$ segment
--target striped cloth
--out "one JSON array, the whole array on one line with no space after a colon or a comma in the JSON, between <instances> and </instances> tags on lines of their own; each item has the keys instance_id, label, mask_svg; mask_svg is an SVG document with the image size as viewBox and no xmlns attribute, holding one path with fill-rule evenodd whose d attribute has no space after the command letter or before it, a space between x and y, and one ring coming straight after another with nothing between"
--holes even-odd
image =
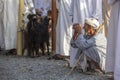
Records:
<instances>
[{"instance_id":1,"label":"striped cloth","mask_svg":"<svg viewBox=\"0 0 120 80\"><path fill-rule=\"evenodd\" d=\"M87 36L82 34L81 33L75 41L73 40L71 40L71 46L75 48L78 48L78 51L76 55L76 58L77 60L81 53L84 53L85 55L93 60L98 63L102 70L105 70L105 65L106 51L106 45L107 41L105 37L105 36L100 33L96 34L98 35L92 36Z\"/></svg>"}]
</instances>

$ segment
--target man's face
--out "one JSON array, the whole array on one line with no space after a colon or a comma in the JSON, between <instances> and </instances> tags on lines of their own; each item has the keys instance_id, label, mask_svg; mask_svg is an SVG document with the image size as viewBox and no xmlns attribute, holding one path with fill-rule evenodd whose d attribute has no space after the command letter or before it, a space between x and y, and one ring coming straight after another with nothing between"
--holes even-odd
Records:
<instances>
[{"instance_id":1,"label":"man's face","mask_svg":"<svg viewBox=\"0 0 120 80\"><path fill-rule=\"evenodd\" d=\"M85 23L84 28L86 34L89 35L93 35L94 31L94 28L91 26Z\"/></svg>"}]
</instances>

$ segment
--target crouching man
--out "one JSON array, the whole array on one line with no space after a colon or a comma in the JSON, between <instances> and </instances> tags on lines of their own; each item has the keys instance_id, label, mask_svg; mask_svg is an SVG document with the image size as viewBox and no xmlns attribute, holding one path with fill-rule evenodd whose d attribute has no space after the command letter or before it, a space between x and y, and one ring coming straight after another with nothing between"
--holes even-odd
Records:
<instances>
[{"instance_id":1,"label":"crouching man","mask_svg":"<svg viewBox=\"0 0 120 80\"><path fill-rule=\"evenodd\" d=\"M103 34L98 31L99 26L99 22L96 19L92 18L87 18L89 19L85 19L85 23L83 28L84 30L84 35L82 32L82 26L78 23L73 25L74 33L74 34L71 41L71 46L74 48L78 48L78 49L77 53L72 53L75 54L76 54L75 59L76 61L74 61L75 63L79 58L79 60L75 66L77 66L84 72L91 70L93 71L94 70L104 71L105 67L106 50L106 41L107 43L105 36Z\"/></svg>"}]
</instances>

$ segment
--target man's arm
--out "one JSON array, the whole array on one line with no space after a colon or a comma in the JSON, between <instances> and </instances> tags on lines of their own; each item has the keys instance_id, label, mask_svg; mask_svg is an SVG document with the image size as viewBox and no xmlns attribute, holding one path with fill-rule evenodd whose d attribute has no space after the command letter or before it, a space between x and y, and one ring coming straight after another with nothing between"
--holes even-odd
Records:
<instances>
[{"instance_id":1,"label":"man's arm","mask_svg":"<svg viewBox=\"0 0 120 80\"><path fill-rule=\"evenodd\" d=\"M93 37L89 39L86 40L83 35L84 34L80 34L77 38L78 39L74 40L72 38L71 42L71 46L75 48L85 49L89 48L93 46L95 46L95 38Z\"/></svg>"},{"instance_id":2,"label":"man's arm","mask_svg":"<svg viewBox=\"0 0 120 80\"><path fill-rule=\"evenodd\" d=\"M85 48L85 49L92 46L92 44L93 46L95 42L95 38L93 38L93 37L87 40L85 39L83 34L82 33L82 25L78 23L75 23L73 26L74 32L71 42L71 46L75 48L83 48L81 49Z\"/></svg>"}]
</instances>

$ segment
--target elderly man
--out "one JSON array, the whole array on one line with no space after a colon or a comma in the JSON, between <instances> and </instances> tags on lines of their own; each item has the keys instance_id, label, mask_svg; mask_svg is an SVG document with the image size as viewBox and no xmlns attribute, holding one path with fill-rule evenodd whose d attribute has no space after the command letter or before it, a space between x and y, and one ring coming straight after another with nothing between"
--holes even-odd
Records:
<instances>
[{"instance_id":1,"label":"elderly man","mask_svg":"<svg viewBox=\"0 0 120 80\"><path fill-rule=\"evenodd\" d=\"M84 72L88 70L87 69L91 70L92 69L96 69L96 68L100 70L100 71L104 71L105 67L105 63L106 51L106 39L104 35L98 31L99 23L96 19L92 18L87 18L89 19L85 19L85 23L83 29L84 27L85 33L86 34L82 34L82 28L80 24L75 24L74 23L73 28L75 31L73 37L71 41L71 46L74 48L78 48L78 50L75 58L76 58L77 60L80 55L82 56L79 61L80 66L81 68ZM75 54L74 52L73 54Z\"/></svg>"},{"instance_id":2,"label":"elderly man","mask_svg":"<svg viewBox=\"0 0 120 80\"><path fill-rule=\"evenodd\" d=\"M101 25L102 21L102 0L72 0L71 4L71 8L70 15L71 15L73 19L72 18L74 24L75 23L79 23L83 25L84 25L86 17L87 18L96 18L100 23ZM75 55L77 55L72 53L76 52L75 53L77 52L77 49L71 47L69 54L70 54L70 66L73 67L75 62Z\"/></svg>"},{"instance_id":3,"label":"elderly man","mask_svg":"<svg viewBox=\"0 0 120 80\"><path fill-rule=\"evenodd\" d=\"M69 13L70 9L71 0L56 0L57 4L58 13L58 17L56 31L56 49L55 53L56 59L64 59L64 57L69 57L70 43L70 41L72 36L71 32L72 34L72 28L70 27L72 22L70 18L70 17Z\"/></svg>"}]
</instances>

